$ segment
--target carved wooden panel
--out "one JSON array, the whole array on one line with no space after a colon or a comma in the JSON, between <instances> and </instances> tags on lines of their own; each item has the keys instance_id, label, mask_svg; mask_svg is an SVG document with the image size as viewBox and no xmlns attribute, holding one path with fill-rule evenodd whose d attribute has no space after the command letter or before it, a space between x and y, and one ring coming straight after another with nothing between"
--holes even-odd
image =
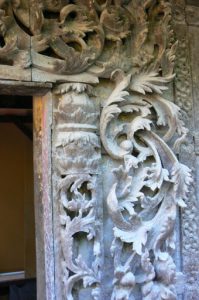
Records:
<instances>
[{"instance_id":1,"label":"carved wooden panel","mask_svg":"<svg viewBox=\"0 0 199 300\"><path fill-rule=\"evenodd\" d=\"M4 1L4 0L0 2L0 79L11 79L20 80L31 81L31 72L30 68L31 64L30 43L30 35L28 29L30 25L29 12L29 1L24 0L14 1Z\"/></svg>"},{"instance_id":2,"label":"carved wooden panel","mask_svg":"<svg viewBox=\"0 0 199 300\"><path fill-rule=\"evenodd\" d=\"M88 85L76 83L72 84L61 84L54 92L56 96L55 100L54 113L53 165L54 169L54 206L56 267L55 271L56 285L57 299L99 299L102 297L101 290L101 272L103 255L102 230L102 206L101 179L99 176L99 165L101 157L101 148L98 133L98 128L99 110L97 110L92 98L93 97L92 88Z\"/></svg>"},{"instance_id":3,"label":"carved wooden panel","mask_svg":"<svg viewBox=\"0 0 199 300\"><path fill-rule=\"evenodd\" d=\"M173 71L178 43L172 28L170 2L165 0L155 1L146 0L138 1L111 1L91 1L57 2L57 6L52 9L49 1L42 6L37 14L43 22L32 31L35 42L33 53L34 67L41 71L50 72L64 76L84 76L75 82L76 77L72 77L73 83L65 83L57 86L54 91L53 158L53 184L56 294L58 299L74 300L78 299L121 300L143 299L148 300L157 299L178 300L176 286L182 285L182 274L177 271L174 259L175 245L175 226L179 207L186 211L187 194L192 181L190 169L178 161L176 154L186 140L188 131L183 121L180 108L166 97L175 75ZM96 78L100 82L92 87L84 83L87 77L89 83ZM35 47L39 41L35 38L38 34L47 38L41 41L41 48ZM59 26L56 22L59 13Z\"/></svg>"},{"instance_id":4,"label":"carved wooden panel","mask_svg":"<svg viewBox=\"0 0 199 300\"><path fill-rule=\"evenodd\" d=\"M178 153L187 160L187 151L192 148L191 138L186 127L193 131L190 113L192 106L186 97L191 97L190 84L190 71L187 66L187 42L184 1L154 0L16 0L2 0L0 4L0 78L24 81L50 82L57 83L52 93L53 108L52 141L48 141L51 134L50 121L48 131L48 139L41 141L40 130L36 130L36 138L40 144L39 151L45 168L51 168L50 156L52 147L52 179L50 169L48 174L41 174L38 163L37 178L48 188L43 201L45 220L41 222L45 247L41 255L45 261L43 270L40 274L49 288L39 292L41 299L53 299L55 293L56 299L77 300L125 300L180 299L176 287L184 285L191 289L197 276L193 264L189 271L190 262L189 253L195 253L197 245L192 237L196 230L190 219L190 211L196 219L196 206L195 191L192 186L191 198L186 198L192 180L189 168L178 161ZM177 272L174 256L176 243L175 238L175 226L180 208L183 223L190 228L182 230L184 263ZM187 11L188 21L197 25L197 14L190 6ZM177 58L175 89L176 100L172 99L176 51L178 51ZM42 119L40 110L39 117L39 127L44 128L48 117L45 112ZM50 213L50 204L51 190L53 201L53 219ZM181 267L186 272L185 281L182 285ZM189 144L180 152L181 145L188 139ZM194 165L193 155L190 160L190 168ZM50 260L49 265L45 255L45 250ZM37 212L39 220L41 212L38 208ZM191 245L193 251L186 250ZM172 29L178 30L177 36ZM194 14L194 23L190 18Z\"/></svg>"}]
</instances>

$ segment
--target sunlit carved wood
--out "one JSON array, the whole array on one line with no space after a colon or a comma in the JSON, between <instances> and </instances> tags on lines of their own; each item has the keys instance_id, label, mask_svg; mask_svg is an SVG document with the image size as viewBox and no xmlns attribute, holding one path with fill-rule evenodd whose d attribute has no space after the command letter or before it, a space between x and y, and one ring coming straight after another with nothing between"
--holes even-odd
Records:
<instances>
[{"instance_id":1,"label":"sunlit carved wood","mask_svg":"<svg viewBox=\"0 0 199 300\"><path fill-rule=\"evenodd\" d=\"M176 299L175 288L176 272L172 254L175 247L174 230L177 206L186 207L185 202L190 182L192 181L189 168L178 162L177 158L164 141L172 138L176 130L182 135L173 144L178 146L187 130L183 126L177 106L158 95L146 95L142 88L142 81L137 82L136 89L140 88L141 94L135 94L131 81L134 77L118 74L118 81L114 90L105 103L101 116L101 139L106 150L112 158L122 161L118 168L112 170L115 176L115 182L111 188L107 198L107 208L114 225L113 229L114 235L111 251L114 258L114 275L112 299L131 299L136 285L140 286L142 293L142 299L172 299ZM126 254L124 244L132 244L132 252L128 253L128 258L124 264ZM167 131L162 134L157 125L168 125ZM118 117L124 113L129 115L131 119L124 121ZM152 107L157 114L157 119L151 120ZM151 91L156 90L156 86L150 85ZM165 116L165 111L169 112Z\"/></svg>"},{"instance_id":2,"label":"sunlit carved wood","mask_svg":"<svg viewBox=\"0 0 199 300\"><path fill-rule=\"evenodd\" d=\"M115 234L110 251L113 258L114 272L108 276L113 279L110 288L111 300L132 299L140 291L141 299L177 299L175 288L178 276L173 258L175 247L175 223L178 206L184 208L191 177L189 168L178 162L175 152L185 140L187 131L181 119L180 109L176 105L165 98L164 94L174 77L173 70L177 44L170 23L171 15L170 6L167 1L154 2L148 1L137 2L133 1L108 3L91 5L90 9L98 19L101 33L103 32L104 41L99 55L89 64L81 69L96 77L103 77L116 83L109 96L104 102L100 118L100 137L105 150L112 160L118 161L119 166L112 170L116 179L110 186L106 201L106 208L112 221L109 228ZM103 299L98 269L99 257L94 255L93 259L94 267L88 267L89 261L87 256L86 263L81 255L74 260L74 254L76 247L82 251L81 238L75 243L75 237L78 232L86 232L88 240L93 240L95 249L95 232L102 229L96 227L98 200L95 196L99 188L98 176L92 174L97 172L100 159L96 122L98 114L94 105L88 95L93 96L88 85L77 83L60 85L54 93L58 96L54 111L55 124L54 149L53 155L55 174L55 186L56 212L58 216L56 228L56 245L59 249L57 259L58 295L64 299L72 299L77 296ZM61 11L61 17L63 21L67 20L68 12L74 12L76 7L68 3ZM87 1L78 6L88 11ZM88 284L93 288L89 297L87 293ZM63 280L60 287L60 275ZM83 287L78 284L83 281Z\"/></svg>"},{"instance_id":3,"label":"sunlit carved wood","mask_svg":"<svg viewBox=\"0 0 199 300\"><path fill-rule=\"evenodd\" d=\"M190 169L179 162L176 154L186 139L188 131L182 120L180 108L167 99L166 93L171 86L175 75L173 71L178 44L171 26L171 3L166 0L75 0L47 0L13 1L0 1L0 77L24 80L59 82L53 91L52 161L53 169L52 185L53 191L53 208L55 263L55 291L57 300L94 299L104 300L108 296L110 300L155 299L177 300L175 285L179 277L173 257L175 246L175 225L178 207L185 209L188 189L191 180ZM103 246L108 247L105 240L106 234L111 240L111 248L105 249L113 260L106 279L110 282L106 292L101 277L107 265L103 264ZM101 159L102 153L112 162L104 166ZM179 6L175 6L174 17L182 22L181 17L176 14ZM106 180L108 192L103 190L102 179ZM104 217L102 213L103 201L103 192L105 196ZM109 173L106 179L103 171L106 167ZM103 222L106 222L107 232L103 232ZM98 106L101 99L101 112ZM102 96L97 98L94 93ZM111 163L117 166L113 169Z\"/></svg>"}]
</instances>

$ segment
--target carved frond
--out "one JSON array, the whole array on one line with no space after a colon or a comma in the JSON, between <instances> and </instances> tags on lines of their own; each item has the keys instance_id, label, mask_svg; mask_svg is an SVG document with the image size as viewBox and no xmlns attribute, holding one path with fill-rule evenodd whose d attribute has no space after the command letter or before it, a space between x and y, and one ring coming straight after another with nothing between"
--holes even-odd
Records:
<instances>
[{"instance_id":1,"label":"carved frond","mask_svg":"<svg viewBox=\"0 0 199 300\"><path fill-rule=\"evenodd\" d=\"M132 243L132 247L135 252L139 255L141 255L143 246L145 246L147 241L147 236L148 228L144 226L140 226L137 230L135 229L134 231L133 226L131 231L125 232L121 230L117 227L113 228L114 232L116 238L120 238L123 242L128 243ZM139 240L138 238L139 236Z\"/></svg>"},{"instance_id":2,"label":"carved frond","mask_svg":"<svg viewBox=\"0 0 199 300\"><path fill-rule=\"evenodd\" d=\"M163 77L158 76L159 74L155 72L141 72L141 73L133 75L132 78L131 84L130 85L130 89L133 91L141 93L141 94L152 93L162 94L163 92L164 91L168 89L168 88L165 84L170 82L174 77L173 73L171 76Z\"/></svg>"},{"instance_id":3,"label":"carved frond","mask_svg":"<svg viewBox=\"0 0 199 300\"><path fill-rule=\"evenodd\" d=\"M154 191L157 188L161 188L162 185L164 181L170 181L169 177L169 173L167 169L163 169L160 164L156 163L151 166L152 167L148 170L148 174L147 179L145 182L146 186L147 186L152 190Z\"/></svg>"},{"instance_id":4,"label":"carved frond","mask_svg":"<svg viewBox=\"0 0 199 300\"><path fill-rule=\"evenodd\" d=\"M115 71L113 75L112 73L112 78L115 77L116 82L118 82L117 86L116 87L111 94L107 100L105 104L105 106L108 106L114 103L116 103L121 102L126 100L126 96L127 96L130 94L125 90L129 85L131 77L131 75L125 76L124 75L121 71Z\"/></svg>"},{"instance_id":5,"label":"carved frond","mask_svg":"<svg viewBox=\"0 0 199 300\"><path fill-rule=\"evenodd\" d=\"M125 231L131 230L132 227L130 223L125 220L123 216L119 207L119 205L116 193L116 188L117 184L114 184L111 189L107 198L107 204L109 213L114 223L117 227L118 228Z\"/></svg>"},{"instance_id":6,"label":"carved frond","mask_svg":"<svg viewBox=\"0 0 199 300\"><path fill-rule=\"evenodd\" d=\"M180 207L185 208L186 206L186 201L189 190L189 187L193 180L191 176L191 170L186 166L182 164L178 163L177 163L173 165L173 166L171 174L171 179L174 183L174 196L173 194L176 204L178 204Z\"/></svg>"},{"instance_id":7,"label":"carved frond","mask_svg":"<svg viewBox=\"0 0 199 300\"><path fill-rule=\"evenodd\" d=\"M132 104L124 105L121 106L122 112L126 113L139 112L140 112L142 117L145 117L151 114L150 107L152 106L148 105L145 101L145 104L144 101L142 106L142 102L140 101L141 103L136 103Z\"/></svg>"},{"instance_id":8,"label":"carved frond","mask_svg":"<svg viewBox=\"0 0 199 300\"><path fill-rule=\"evenodd\" d=\"M164 126L168 125L169 129L168 130L165 134L163 138L166 142L170 140L174 135L176 132L181 136L183 136L183 140L181 140L181 142L183 141L188 131L185 127L184 123L181 119L181 113L179 107L175 104L158 95L154 95L153 97L145 96L146 101L148 101L152 105L155 110L157 114L157 125L160 126ZM178 144L178 140L174 143Z\"/></svg>"},{"instance_id":9,"label":"carved frond","mask_svg":"<svg viewBox=\"0 0 199 300\"><path fill-rule=\"evenodd\" d=\"M145 118L143 118L139 116L135 118L131 123L128 130L129 130L129 132L128 136L130 139L133 138L134 135L136 131L141 130L147 129L145 130L150 131L151 129L151 127L152 121Z\"/></svg>"}]
</instances>

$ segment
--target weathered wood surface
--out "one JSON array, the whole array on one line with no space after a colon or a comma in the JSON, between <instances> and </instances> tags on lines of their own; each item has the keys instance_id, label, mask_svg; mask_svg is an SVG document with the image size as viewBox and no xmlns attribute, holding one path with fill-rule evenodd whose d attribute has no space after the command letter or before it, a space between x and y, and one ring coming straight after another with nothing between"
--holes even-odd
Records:
<instances>
[{"instance_id":1,"label":"weathered wood surface","mask_svg":"<svg viewBox=\"0 0 199 300\"><path fill-rule=\"evenodd\" d=\"M54 247L53 243L52 208L51 182L52 178L51 165L51 135L52 113L52 103L51 94L49 93L43 97L34 97L34 119L33 123L34 135L34 173L35 195L35 213L36 235L36 244L37 266L37 300L55 300L54 287Z\"/></svg>"},{"instance_id":2,"label":"weathered wood surface","mask_svg":"<svg viewBox=\"0 0 199 300\"><path fill-rule=\"evenodd\" d=\"M42 96L52 89L52 84L50 83L30 82L10 80L0 80L0 94L9 95L22 95L26 96L29 95Z\"/></svg>"},{"instance_id":3,"label":"weathered wood surface","mask_svg":"<svg viewBox=\"0 0 199 300\"><path fill-rule=\"evenodd\" d=\"M58 299L129 299L173 299L182 298L183 283L179 280L182 276L176 270L173 254L176 244L174 235L178 209L186 210L187 194L192 180L189 168L179 162L175 152L179 153L181 143L185 141L188 131L183 122L180 108L166 98L172 96L172 92L166 94L165 90L170 86L174 77L173 71L177 46L174 34L171 28L171 7L167 1L145 2L125 1L125 3L113 3L110 7L102 4L92 8L99 17L101 23L92 23L103 31L104 47L98 49L101 53L101 61L93 55L96 65L81 65L81 69L101 78L106 78L93 88L95 92L92 97L91 87L80 82L61 84L54 91L53 162L53 183L55 248L56 258L55 262L56 292ZM98 134L106 154L99 163L103 171L104 216L103 221L103 244L105 256L105 263L101 263L101 245L96 232L97 220L101 222L95 211L99 204L94 196L98 190L98 182L91 176L97 171ZM83 11L89 21L91 16L87 10L91 2L85 1L85 6L66 6L61 16L66 22L69 11L75 11L79 18L79 10ZM98 95L101 108L99 132L96 136L97 113L91 101L95 94ZM84 250L90 242L97 245L98 251L88 257ZM67 72L76 74L79 59L73 70L69 68ZM64 69L69 62L65 59L60 62ZM35 54L38 64L41 68L41 57ZM85 29L81 23L79 28L82 33ZM178 291L174 288L177 280ZM139 18L135 17L139 10ZM79 42L79 36L75 36ZM85 187L84 182L88 182Z\"/></svg>"},{"instance_id":4,"label":"weathered wood surface","mask_svg":"<svg viewBox=\"0 0 199 300\"><path fill-rule=\"evenodd\" d=\"M6 3L5 14L10 14L11 9L22 24L19 35L25 26L26 45L10 50L10 55L17 55L9 67L14 69L16 61L24 71L31 69L32 81L53 82L55 89L44 97L34 97L35 195L37 242L38 300L95 299L101 300L136 299L182 299L184 290L186 299L198 299L197 274L197 261L198 249L197 200L190 173L195 163L193 136L197 139L192 111L193 106L197 117L198 96L196 63L192 61L194 89L194 103L191 91L191 71L189 67L188 34L186 22L197 24L197 18L191 21L190 7L185 17L184 0L173 1L173 13L168 1L86 1L59 1L52 5L51 1L42 1L43 6L32 0L29 11L24 1L15 5L11 2ZM37 88L29 83L25 84L26 77L17 89L19 94L24 84L28 92L37 89L39 94L52 87L48 83ZM177 270L173 255L175 247L175 226L177 217L179 228ZM171 101L172 91L165 93L166 89L172 86L175 60L177 60L175 87L175 103ZM12 46L9 29L5 26L3 34L5 47ZM177 44L176 37L171 28L173 24L179 40L179 51L176 55ZM101 197L102 191L104 199L104 214L102 218ZM186 282L179 281L182 276L176 271L184 271ZM101 111L92 105L92 100L101 105ZM190 31L196 44L196 28ZM6 66L7 60L0 51L0 58ZM180 146L187 138L189 143L180 150ZM31 63L26 59L31 48ZM179 162L176 152L180 158L189 168ZM195 50L191 50L194 58L198 60ZM105 263L103 263L103 246L105 250ZM26 46L31 36L31 47ZM84 83L93 84L94 94L91 87ZM186 196L191 185L191 195ZM104 148L101 152L100 140ZM98 128L98 116L101 122Z\"/></svg>"}]
</instances>

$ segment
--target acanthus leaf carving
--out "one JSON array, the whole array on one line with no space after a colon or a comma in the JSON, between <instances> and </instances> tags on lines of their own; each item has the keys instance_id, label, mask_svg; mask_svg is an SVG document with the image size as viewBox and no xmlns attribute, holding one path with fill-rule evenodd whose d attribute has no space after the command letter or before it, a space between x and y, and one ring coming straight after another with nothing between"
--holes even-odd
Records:
<instances>
[{"instance_id":1,"label":"acanthus leaf carving","mask_svg":"<svg viewBox=\"0 0 199 300\"><path fill-rule=\"evenodd\" d=\"M2 64L13 65L15 61L21 68L31 68L46 72L61 75L69 75L87 72L94 77L110 78L111 73L118 68L134 74L142 68L144 73L145 66L151 64L151 77L158 72L157 66L161 65L167 75L163 78L165 82L170 78L174 61L175 43L168 48L168 41L172 42L172 31L169 24L170 18L170 7L168 1L162 1L155 3L148 1L107 1L102 4L96 0L74 1L31 0L28 2L22 1L3 1L0 6L1 12L1 36L5 43L2 49ZM165 15L159 18L163 10ZM150 84L148 80L148 87L150 90ZM155 83L160 79L156 78ZM89 80L84 77L84 81Z\"/></svg>"},{"instance_id":2,"label":"acanthus leaf carving","mask_svg":"<svg viewBox=\"0 0 199 300\"><path fill-rule=\"evenodd\" d=\"M145 300L161 299L172 300L177 299L175 288L177 274L173 254L175 247L175 225L178 207L186 209L186 197L192 180L189 168L180 163L175 154L186 137L187 130L181 118L181 112L178 106L166 99L165 92L175 76L173 70L177 43L170 25L171 9L169 1L146 1L107 1L102 3L97 1L68 2L55 12L59 14L59 21L46 20L41 17L43 24L33 36L35 48L33 52L35 67L51 72L67 74L84 72L113 81L114 85L108 98L103 101L100 119L100 138L106 153L112 161L116 162L117 167L112 169L114 179L106 196L106 202L109 220L109 228L113 227L113 238L110 250L113 259L112 282L111 300L127 300L136 299L137 294ZM92 292L88 295L96 299L103 299L100 290L101 259L100 236L102 228L97 221L98 217L97 212L99 203L96 194L100 186L93 184L98 178L100 155L100 143L97 122L99 114L94 107L90 98L92 94L91 89L87 84L77 83L61 84L54 92L57 98L54 114L56 127L54 145L54 168L58 184L56 198L59 204L59 221L60 251L62 259L63 299L74 299L81 289L78 282L82 282L85 291L90 285ZM76 249L75 238L80 232L85 234L84 240L93 242L93 259L91 264L83 258L80 239ZM42 37L45 26L52 24L52 37ZM46 50L53 51L54 55L45 55ZM77 43L82 50L72 44ZM73 256L74 251L80 255Z\"/></svg>"},{"instance_id":3,"label":"acanthus leaf carving","mask_svg":"<svg viewBox=\"0 0 199 300\"><path fill-rule=\"evenodd\" d=\"M188 190L192 180L189 168L179 162L172 149L179 149L180 145L186 138L187 130L181 118L180 109L173 103L165 99L164 92L167 88L166 84L172 81L175 75L172 73L177 42L165 47L166 40L170 40L173 33L169 33L160 46L161 51L156 57L152 55L150 63L135 69L116 69L111 76L115 83L115 87L103 105L100 122L101 140L106 151L111 158L118 161L120 167L112 170L115 176L115 180L107 196L107 209L112 220L114 237L111 250L114 263L114 276L111 300L134 299L137 289L141 289L142 299L162 299L173 300L178 298L175 289L177 274L173 256L175 245L174 233L178 206L185 209ZM169 6L165 14L165 28L169 29ZM164 6L163 0L156 11L161 11ZM131 280L126 280L127 273Z\"/></svg>"},{"instance_id":4,"label":"acanthus leaf carving","mask_svg":"<svg viewBox=\"0 0 199 300\"><path fill-rule=\"evenodd\" d=\"M60 299L74 300L81 295L81 291L85 289L88 299L100 299L101 295L101 273L103 254L101 241L102 229L101 219L102 215L101 211L102 207L99 185L99 177L100 145L99 138L96 133L98 129L97 124L99 114L94 104L89 97L93 96L91 87L85 84L75 83L70 83L66 84L60 84L54 91L55 98L54 115L54 151L53 155L54 177L55 209L57 213L56 216L55 238L57 242L57 259L59 262L56 267L57 280L56 284Z\"/></svg>"}]
</instances>

